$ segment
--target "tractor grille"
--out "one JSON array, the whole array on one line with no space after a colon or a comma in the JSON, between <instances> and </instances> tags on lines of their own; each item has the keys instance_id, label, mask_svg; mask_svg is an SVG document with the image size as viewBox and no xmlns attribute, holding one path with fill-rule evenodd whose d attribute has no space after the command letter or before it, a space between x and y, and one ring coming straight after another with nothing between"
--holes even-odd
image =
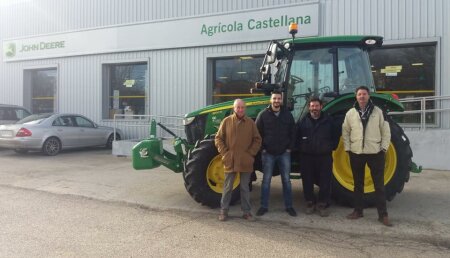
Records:
<instances>
[{"instance_id":1,"label":"tractor grille","mask_svg":"<svg viewBox=\"0 0 450 258\"><path fill-rule=\"evenodd\" d=\"M195 144L197 140L205 138L204 137L205 133L206 115L200 115L196 117L195 117L194 121L190 123L191 124L185 126L185 131L188 143L193 145L194 144Z\"/></svg>"}]
</instances>

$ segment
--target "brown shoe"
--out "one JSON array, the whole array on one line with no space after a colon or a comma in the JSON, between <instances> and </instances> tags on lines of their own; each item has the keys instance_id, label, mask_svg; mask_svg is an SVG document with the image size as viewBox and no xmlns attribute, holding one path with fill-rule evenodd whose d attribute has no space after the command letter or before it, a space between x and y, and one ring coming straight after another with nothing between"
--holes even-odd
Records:
<instances>
[{"instance_id":1,"label":"brown shoe","mask_svg":"<svg viewBox=\"0 0 450 258\"><path fill-rule=\"evenodd\" d=\"M355 210L354 211L345 217L348 219L349 219L353 220L358 219L362 217L363 217L363 213Z\"/></svg>"},{"instance_id":2,"label":"brown shoe","mask_svg":"<svg viewBox=\"0 0 450 258\"><path fill-rule=\"evenodd\" d=\"M326 204L321 203L317 205L316 209L317 209L320 216L323 217L328 217L330 214L329 209L328 209Z\"/></svg>"},{"instance_id":3,"label":"brown shoe","mask_svg":"<svg viewBox=\"0 0 450 258\"><path fill-rule=\"evenodd\" d=\"M386 216L380 217L378 219L379 222L388 227L392 227L393 226L392 223L391 224L387 215Z\"/></svg>"},{"instance_id":4,"label":"brown shoe","mask_svg":"<svg viewBox=\"0 0 450 258\"><path fill-rule=\"evenodd\" d=\"M220 210L220 213L218 219L220 221L226 221L228 218L228 212L225 210Z\"/></svg>"},{"instance_id":5,"label":"brown shoe","mask_svg":"<svg viewBox=\"0 0 450 258\"><path fill-rule=\"evenodd\" d=\"M251 213L244 213L242 217L244 219L248 221L254 221L256 220Z\"/></svg>"}]
</instances>

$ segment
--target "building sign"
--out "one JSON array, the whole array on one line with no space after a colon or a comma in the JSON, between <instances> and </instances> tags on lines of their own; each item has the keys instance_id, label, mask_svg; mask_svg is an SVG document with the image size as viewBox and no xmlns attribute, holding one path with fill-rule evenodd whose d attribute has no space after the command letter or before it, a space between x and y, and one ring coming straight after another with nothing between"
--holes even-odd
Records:
<instances>
[{"instance_id":1,"label":"building sign","mask_svg":"<svg viewBox=\"0 0 450 258\"><path fill-rule=\"evenodd\" d=\"M105 53L175 48L252 42L288 38L288 25L293 22L297 22L299 26L297 37L315 36L319 35L319 2L312 3L288 5L259 9L254 9L220 14L163 20L134 24L62 33L15 39L3 40L3 61L13 61Z\"/></svg>"}]
</instances>

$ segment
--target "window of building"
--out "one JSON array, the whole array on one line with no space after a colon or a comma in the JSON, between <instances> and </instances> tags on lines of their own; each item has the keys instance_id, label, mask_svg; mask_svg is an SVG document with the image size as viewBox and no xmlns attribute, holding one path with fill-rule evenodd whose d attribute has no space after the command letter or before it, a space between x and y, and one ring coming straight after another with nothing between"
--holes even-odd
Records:
<instances>
[{"instance_id":1,"label":"window of building","mask_svg":"<svg viewBox=\"0 0 450 258\"><path fill-rule=\"evenodd\" d=\"M24 75L24 102L26 107L29 107L32 113L52 113L56 111L55 108L56 99L57 69L55 68L46 68L42 69L37 69L25 70Z\"/></svg>"},{"instance_id":2,"label":"window of building","mask_svg":"<svg viewBox=\"0 0 450 258\"><path fill-rule=\"evenodd\" d=\"M262 95L263 94L251 94L250 89L254 87L254 83L261 79L259 69L263 60L263 56L240 56L236 57L232 57L213 59L213 84L212 101L214 104L239 98L243 98Z\"/></svg>"},{"instance_id":3,"label":"window of building","mask_svg":"<svg viewBox=\"0 0 450 258\"><path fill-rule=\"evenodd\" d=\"M129 115L143 115L147 113L147 103L148 67L147 62L137 62L135 63L105 64L103 66L104 103L103 108L103 118L108 119L114 119L114 114Z\"/></svg>"},{"instance_id":4,"label":"window of building","mask_svg":"<svg viewBox=\"0 0 450 258\"><path fill-rule=\"evenodd\" d=\"M370 56L372 67L372 71L377 89L380 92L396 93L400 98L410 97L427 96L431 96L435 95L435 76L436 48L435 44L429 44L425 45L416 45L388 46L371 51Z\"/></svg>"},{"instance_id":5,"label":"window of building","mask_svg":"<svg viewBox=\"0 0 450 258\"><path fill-rule=\"evenodd\" d=\"M436 95L435 77L436 71L436 43L427 43L425 44L416 44L387 46L371 51L370 56L372 67L372 71L377 91L383 93L395 93L401 98L406 98L432 96ZM401 123L420 123L420 114L414 114L410 115L403 115L394 117ZM420 102L405 103L405 110L420 110ZM426 118L426 123L435 123L435 114L429 113ZM427 102L427 109L433 108L434 102Z\"/></svg>"}]
</instances>

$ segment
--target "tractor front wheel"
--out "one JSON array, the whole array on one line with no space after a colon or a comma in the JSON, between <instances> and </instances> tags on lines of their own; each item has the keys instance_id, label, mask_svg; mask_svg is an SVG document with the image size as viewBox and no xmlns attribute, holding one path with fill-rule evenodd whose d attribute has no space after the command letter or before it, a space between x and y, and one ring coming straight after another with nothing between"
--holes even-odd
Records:
<instances>
[{"instance_id":1,"label":"tractor front wheel","mask_svg":"<svg viewBox=\"0 0 450 258\"><path fill-rule=\"evenodd\" d=\"M225 179L223 163L221 157L214 144L214 139L206 139L199 142L189 154L185 166L183 174L186 189L193 199L199 203L214 208L219 207L223 189L224 179ZM233 184L233 189L231 203L234 203L239 197L239 185L240 179L238 175Z\"/></svg>"}]
</instances>

